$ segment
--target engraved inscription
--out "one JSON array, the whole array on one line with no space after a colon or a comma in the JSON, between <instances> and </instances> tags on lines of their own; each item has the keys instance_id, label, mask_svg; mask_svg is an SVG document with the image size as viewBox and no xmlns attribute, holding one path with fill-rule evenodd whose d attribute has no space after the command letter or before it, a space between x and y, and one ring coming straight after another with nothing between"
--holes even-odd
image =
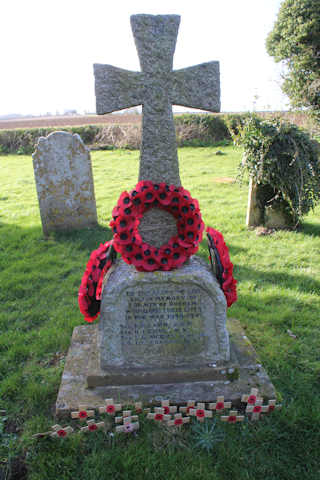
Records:
<instances>
[{"instance_id":1,"label":"engraved inscription","mask_svg":"<svg viewBox=\"0 0 320 480\"><path fill-rule=\"evenodd\" d=\"M168 288L164 289L158 288L150 289L146 290L127 290L125 293L127 297L127 307L125 320L125 324L121 325L121 346L138 345L186 344L202 342L204 335L202 321L201 308L199 292L197 288L180 289L172 293L169 292Z\"/></svg>"}]
</instances>

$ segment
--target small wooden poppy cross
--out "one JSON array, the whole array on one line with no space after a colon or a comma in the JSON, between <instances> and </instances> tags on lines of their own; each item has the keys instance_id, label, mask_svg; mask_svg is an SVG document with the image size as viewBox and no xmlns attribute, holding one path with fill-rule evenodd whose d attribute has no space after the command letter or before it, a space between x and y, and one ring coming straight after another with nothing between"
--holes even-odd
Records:
<instances>
[{"instance_id":1,"label":"small wooden poppy cross","mask_svg":"<svg viewBox=\"0 0 320 480\"><path fill-rule=\"evenodd\" d=\"M282 405L280 404L276 404L276 400L274 399L268 401L268 405L263 405L262 408L262 413L269 413L275 410L276 409L281 409L282 407Z\"/></svg>"},{"instance_id":2,"label":"small wooden poppy cross","mask_svg":"<svg viewBox=\"0 0 320 480\"><path fill-rule=\"evenodd\" d=\"M161 402L161 406L164 410L164 412L167 416L167 414L172 414L177 412L177 406L170 406L170 401L168 400L164 400L162 401Z\"/></svg>"},{"instance_id":3,"label":"small wooden poppy cross","mask_svg":"<svg viewBox=\"0 0 320 480\"><path fill-rule=\"evenodd\" d=\"M162 407L155 407L154 409L154 413L148 413L147 415L147 419L163 422L161 421L167 421L171 420L172 416L171 414L165 414L165 409Z\"/></svg>"},{"instance_id":4,"label":"small wooden poppy cross","mask_svg":"<svg viewBox=\"0 0 320 480\"><path fill-rule=\"evenodd\" d=\"M70 426L65 427L61 427L61 426L57 424L53 426L52 426L50 431L45 432L41 433L37 433L31 436L34 438L55 437L59 437L63 438L69 435L73 432L73 428Z\"/></svg>"},{"instance_id":5,"label":"small wooden poppy cross","mask_svg":"<svg viewBox=\"0 0 320 480\"><path fill-rule=\"evenodd\" d=\"M71 417L74 419L78 418L80 421L84 421L89 417L94 417L94 410L88 410L86 405L79 405L79 410L77 411L71 412Z\"/></svg>"},{"instance_id":6,"label":"small wooden poppy cross","mask_svg":"<svg viewBox=\"0 0 320 480\"><path fill-rule=\"evenodd\" d=\"M51 427L53 431L50 435L52 437L58 437L63 438L73 433L73 429L71 426L63 427L62 427L58 424L55 425Z\"/></svg>"},{"instance_id":7,"label":"small wooden poppy cross","mask_svg":"<svg viewBox=\"0 0 320 480\"><path fill-rule=\"evenodd\" d=\"M232 402L225 402L224 400L224 396L218 396L216 402L217 403L209 403L209 410L214 410L219 413L222 413L224 409L230 409L232 404L230 403Z\"/></svg>"},{"instance_id":8,"label":"small wooden poppy cross","mask_svg":"<svg viewBox=\"0 0 320 480\"><path fill-rule=\"evenodd\" d=\"M196 416L198 421L202 422L206 419L204 418L211 418L212 416L212 411L210 410L206 410L205 407L205 403L197 403L197 405L189 410L189 415L192 416Z\"/></svg>"},{"instance_id":9,"label":"small wooden poppy cross","mask_svg":"<svg viewBox=\"0 0 320 480\"><path fill-rule=\"evenodd\" d=\"M134 408L136 413L142 413L143 407L143 406L142 402L135 402L134 404Z\"/></svg>"},{"instance_id":10,"label":"small wooden poppy cross","mask_svg":"<svg viewBox=\"0 0 320 480\"><path fill-rule=\"evenodd\" d=\"M243 421L245 417L242 415L238 415L238 412L235 410L231 410L227 416L221 416L221 421L227 422L230 423L235 423Z\"/></svg>"},{"instance_id":11,"label":"small wooden poppy cross","mask_svg":"<svg viewBox=\"0 0 320 480\"><path fill-rule=\"evenodd\" d=\"M259 420L260 416L260 415L262 412L262 407L263 399L261 398L259 399L257 399L254 405L250 405L248 404L246 408L246 413L251 413L251 420L255 421Z\"/></svg>"},{"instance_id":12,"label":"small wooden poppy cross","mask_svg":"<svg viewBox=\"0 0 320 480\"><path fill-rule=\"evenodd\" d=\"M190 410L191 408L195 408L195 402L196 401L191 400L187 401L187 406L180 406L179 408L179 412L185 413L186 415L190 415Z\"/></svg>"},{"instance_id":13,"label":"small wooden poppy cross","mask_svg":"<svg viewBox=\"0 0 320 480\"><path fill-rule=\"evenodd\" d=\"M112 416L114 416L116 412L121 410L122 406L121 404L114 404L114 402L112 398L110 399L105 399L105 406L99 407L99 413L106 413Z\"/></svg>"},{"instance_id":14,"label":"small wooden poppy cross","mask_svg":"<svg viewBox=\"0 0 320 480\"><path fill-rule=\"evenodd\" d=\"M189 416L183 417L181 413L176 413L178 414L175 414L173 419L168 421L167 424L169 427L174 426L180 428L181 428L181 426L187 423L190 423L190 418Z\"/></svg>"},{"instance_id":15,"label":"small wooden poppy cross","mask_svg":"<svg viewBox=\"0 0 320 480\"><path fill-rule=\"evenodd\" d=\"M241 400L241 402L246 403L249 405L255 405L256 402L258 398L258 389L256 388L252 388L249 394L242 395Z\"/></svg>"},{"instance_id":16,"label":"small wooden poppy cross","mask_svg":"<svg viewBox=\"0 0 320 480\"><path fill-rule=\"evenodd\" d=\"M138 415L132 415L131 410L126 410L122 412L122 416L119 416L115 417L115 422L116 424L123 423L126 418L131 418L132 421L138 421Z\"/></svg>"},{"instance_id":17,"label":"small wooden poppy cross","mask_svg":"<svg viewBox=\"0 0 320 480\"><path fill-rule=\"evenodd\" d=\"M119 433L131 433L134 431L139 429L139 421L133 421L138 419L138 417L136 416L129 416L127 417L123 417L123 425L120 425L116 426L116 432Z\"/></svg>"},{"instance_id":18,"label":"small wooden poppy cross","mask_svg":"<svg viewBox=\"0 0 320 480\"><path fill-rule=\"evenodd\" d=\"M104 422L100 422L96 423L95 420L87 420L87 426L81 427L80 431L81 430L83 432L91 432L95 431L99 429L103 429L105 428L105 424Z\"/></svg>"}]
</instances>

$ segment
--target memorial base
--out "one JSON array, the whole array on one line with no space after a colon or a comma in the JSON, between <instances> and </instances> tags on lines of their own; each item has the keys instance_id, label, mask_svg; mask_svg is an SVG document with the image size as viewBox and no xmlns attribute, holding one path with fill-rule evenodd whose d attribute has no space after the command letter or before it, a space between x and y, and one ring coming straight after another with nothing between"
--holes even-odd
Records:
<instances>
[{"instance_id":1,"label":"memorial base","mask_svg":"<svg viewBox=\"0 0 320 480\"><path fill-rule=\"evenodd\" d=\"M98 324L79 326L74 329L70 347L67 357L56 404L56 415L60 417L68 415L71 410L76 410L80 404L84 404L91 408L96 408L104 404L104 398L113 398L118 402L129 405L137 401L141 401L146 405L157 405L164 399L168 399L175 404L184 404L189 400L194 400L198 402L214 402L219 395L223 395L226 401L232 401L233 405L240 404L242 394L246 394L254 387L258 388L261 395L267 400L275 397L275 389L266 372L260 363L256 353L237 320L229 318L227 325L230 337L230 360L219 365L213 364L203 371L193 372L189 371L188 381L181 376L179 381L163 383L152 383L148 382L142 383L140 376L136 384L114 384L108 384L108 373L101 371L95 361L97 349L96 345L98 328ZM98 385L90 388L87 383ZM132 370L130 376L132 382Z\"/></svg>"}]
</instances>

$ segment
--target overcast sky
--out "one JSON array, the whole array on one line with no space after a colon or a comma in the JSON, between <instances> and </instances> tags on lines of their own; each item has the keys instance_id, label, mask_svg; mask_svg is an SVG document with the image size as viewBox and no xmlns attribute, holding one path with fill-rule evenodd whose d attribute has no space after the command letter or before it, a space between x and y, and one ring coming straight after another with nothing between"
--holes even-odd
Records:
<instances>
[{"instance_id":1,"label":"overcast sky","mask_svg":"<svg viewBox=\"0 0 320 480\"><path fill-rule=\"evenodd\" d=\"M0 115L11 113L32 114L61 113L68 109L95 112L93 63L105 63L132 70L140 70L130 25L130 15L140 13L182 15L174 60L175 69L194 65L213 60L220 60L222 104L222 111L239 111L257 109L281 110L287 108L288 100L280 91L281 69L266 52L265 40L276 19L281 0L200 0L194 1L180 0L22 0L9 0L1 3L0 12L1 23L0 32Z\"/></svg>"}]
</instances>

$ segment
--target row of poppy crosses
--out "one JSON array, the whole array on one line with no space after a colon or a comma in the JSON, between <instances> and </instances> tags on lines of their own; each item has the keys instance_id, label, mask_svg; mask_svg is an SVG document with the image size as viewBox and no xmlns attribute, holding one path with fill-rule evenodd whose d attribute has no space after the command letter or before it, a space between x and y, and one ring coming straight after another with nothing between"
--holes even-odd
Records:
<instances>
[{"instance_id":1,"label":"row of poppy crosses","mask_svg":"<svg viewBox=\"0 0 320 480\"><path fill-rule=\"evenodd\" d=\"M212 418L214 411L221 414L226 410L231 408L233 402L226 402L223 396L218 396L215 403L209 403L207 410L205 404L189 400L186 405L178 407L170 404L170 400L163 400L160 407L155 407L153 413L150 408L143 408L142 402L136 402L134 405L135 414L133 415L131 410L123 410L120 416L115 415L122 410L122 404L118 404L114 403L113 399L105 399L105 405L97 408L100 414L107 414L113 417L117 425L115 429L116 433L131 433L139 429L139 419L138 414L143 412L147 414L147 419L165 423L169 427L180 427L185 424L190 422L190 417L195 417L198 421L202 422L207 418ZM245 412L251 415L251 420L255 421L260 418L261 413L269 413L276 409L282 408L280 404L276 404L276 400L269 400L267 405L263 405L263 398L258 396L258 389L252 388L250 394L242 395L241 401L246 404ZM71 418L86 421L87 425L80 428L80 431L87 432L91 432L100 429L106 429L106 422L97 422L89 417L95 417L95 410L89 410L84 405L79 405L79 410L71 413ZM57 424L51 427L51 431L34 434L32 438L55 437L64 438L75 431L71 426L62 427ZM227 415L220 415L221 421L233 424L244 420L245 416L239 414L237 410L230 410Z\"/></svg>"}]
</instances>

